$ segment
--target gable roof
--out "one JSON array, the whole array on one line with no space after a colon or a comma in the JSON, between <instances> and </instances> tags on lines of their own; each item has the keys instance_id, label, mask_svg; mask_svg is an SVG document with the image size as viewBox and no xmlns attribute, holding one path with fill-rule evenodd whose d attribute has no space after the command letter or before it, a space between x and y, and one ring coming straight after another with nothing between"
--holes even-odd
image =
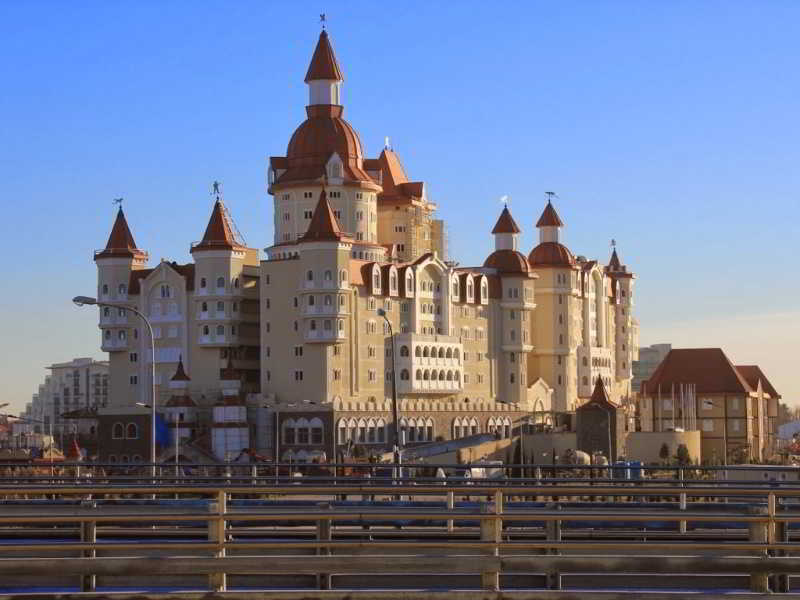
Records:
<instances>
[{"instance_id":1,"label":"gable roof","mask_svg":"<svg viewBox=\"0 0 800 600\"><path fill-rule=\"evenodd\" d=\"M121 206L118 211L110 234L105 248L101 251L95 254L95 258L120 257L147 257L146 253L138 249L128 225Z\"/></svg>"},{"instance_id":2,"label":"gable roof","mask_svg":"<svg viewBox=\"0 0 800 600\"><path fill-rule=\"evenodd\" d=\"M559 217L555 209L549 200L542 214L536 224L536 228L553 226L558 227L563 227L564 224Z\"/></svg>"},{"instance_id":3,"label":"gable roof","mask_svg":"<svg viewBox=\"0 0 800 600\"><path fill-rule=\"evenodd\" d=\"M325 80L344 81L343 75L339 67L336 57L329 40L327 32L324 29L320 34L318 42L314 52L306 75L304 81L307 83L314 80Z\"/></svg>"},{"instance_id":4,"label":"gable roof","mask_svg":"<svg viewBox=\"0 0 800 600\"><path fill-rule=\"evenodd\" d=\"M521 230L513 219L507 206L505 206L498 220L491 233L494 234L517 234L521 232Z\"/></svg>"},{"instance_id":5,"label":"gable roof","mask_svg":"<svg viewBox=\"0 0 800 600\"><path fill-rule=\"evenodd\" d=\"M662 393L680 384L695 384L697 394L710 393L724 393L747 394L751 392L752 388L720 348L693 348L689 349L672 349L667 355L650 378L642 384L647 394L653 394L660 386Z\"/></svg>"},{"instance_id":6,"label":"gable roof","mask_svg":"<svg viewBox=\"0 0 800 600\"><path fill-rule=\"evenodd\" d=\"M334 241L339 240L345 237L340 228L338 222L328 201L325 189L323 188L307 231L301 238L302 241Z\"/></svg>"},{"instance_id":7,"label":"gable roof","mask_svg":"<svg viewBox=\"0 0 800 600\"><path fill-rule=\"evenodd\" d=\"M772 385L766 377L758 365L736 365L737 370L747 382L754 391L757 390L759 379L761 382L763 391L769 394L774 399L782 397Z\"/></svg>"}]
</instances>

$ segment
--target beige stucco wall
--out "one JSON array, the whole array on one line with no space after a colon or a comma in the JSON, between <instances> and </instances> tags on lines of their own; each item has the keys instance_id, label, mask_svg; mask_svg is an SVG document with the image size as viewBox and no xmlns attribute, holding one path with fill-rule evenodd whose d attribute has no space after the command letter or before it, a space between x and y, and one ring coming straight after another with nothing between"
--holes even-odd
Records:
<instances>
[{"instance_id":1,"label":"beige stucco wall","mask_svg":"<svg viewBox=\"0 0 800 600\"><path fill-rule=\"evenodd\" d=\"M659 455L661 448L664 443L668 445L671 457L675 456L676 450L680 444L686 445L692 461L698 463L702 461L701 444L701 434L699 430L681 432L628 432L626 446L626 459L631 460L637 460L646 463L661 463L662 460Z\"/></svg>"}]
</instances>

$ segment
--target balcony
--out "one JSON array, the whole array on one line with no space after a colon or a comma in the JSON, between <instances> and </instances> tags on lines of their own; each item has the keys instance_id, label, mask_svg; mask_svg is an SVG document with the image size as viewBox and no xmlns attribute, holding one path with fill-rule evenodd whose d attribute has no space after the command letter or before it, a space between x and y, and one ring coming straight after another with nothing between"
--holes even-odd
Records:
<instances>
[{"instance_id":1,"label":"balcony","mask_svg":"<svg viewBox=\"0 0 800 600\"><path fill-rule=\"evenodd\" d=\"M239 339L239 336L220 334L211 334L207 335L201 335L198 339L198 344L206 347L223 346L238 343Z\"/></svg>"},{"instance_id":2,"label":"balcony","mask_svg":"<svg viewBox=\"0 0 800 600\"><path fill-rule=\"evenodd\" d=\"M328 343L341 341L345 340L345 332L332 329L328 330L324 329L317 329L313 330L306 330L304 337L306 342L315 343Z\"/></svg>"},{"instance_id":3,"label":"balcony","mask_svg":"<svg viewBox=\"0 0 800 600\"><path fill-rule=\"evenodd\" d=\"M128 343L127 339L120 339L116 338L106 339L104 338L101 343L101 350L107 352L124 351L128 349Z\"/></svg>"},{"instance_id":4,"label":"balcony","mask_svg":"<svg viewBox=\"0 0 800 600\"><path fill-rule=\"evenodd\" d=\"M398 392L406 394L420 393L441 394L450 394L460 392L463 388L460 376L458 380L445 381L437 380L424 380L411 379L405 380L401 379L397 381Z\"/></svg>"},{"instance_id":5,"label":"balcony","mask_svg":"<svg viewBox=\"0 0 800 600\"><path fill-rule=\"evenodd\" d=\"M332 316L338 314L337 307L334 305L316 305L312 306L304 306L303 313L308 316L328 315Z\"/></svg>"}]
</instances>

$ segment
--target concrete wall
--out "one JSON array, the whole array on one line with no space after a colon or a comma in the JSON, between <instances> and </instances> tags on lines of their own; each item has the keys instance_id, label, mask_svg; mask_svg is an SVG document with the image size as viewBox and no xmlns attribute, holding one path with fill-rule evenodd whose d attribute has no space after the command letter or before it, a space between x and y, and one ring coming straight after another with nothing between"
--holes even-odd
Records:
<instances>
[{"instance_id":1,"label":"concrete wall","mask_svg":"<svg viewBox=\"0 0 800 600\"><path fill-rule=\"evenodd\" d=\"M557 456L563 456L566 449L575 449L577 444L576 432L566 432L564 433L547 433L525 434L522 443L524 450L526 464L548 464L552 462L552 453L554 449Z\"/></svg>"},{"instance_id":2,"label":"concrete wall","mask_svg":"<svg viewBox=\"0 0 800 600\"><path fill-rule=\"evenodd\" d=\"M702 458L701 447L701 436L700 431L676 432L628 432L626 446L626 459L641 461L645 463L659 463L663 461L658 455L664 442L669 446L670 457L674 456L679 445L685 444L693 462L700 462Z\"/></svg>"}]
</instances>

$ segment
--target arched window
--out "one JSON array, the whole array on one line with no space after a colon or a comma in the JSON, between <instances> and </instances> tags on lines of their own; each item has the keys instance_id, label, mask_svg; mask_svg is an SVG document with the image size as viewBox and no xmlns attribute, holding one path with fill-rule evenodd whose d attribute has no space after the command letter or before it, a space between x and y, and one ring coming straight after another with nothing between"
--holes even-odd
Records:
<instances>
[{"instance_id":1,"label":"arched window","mask_svg":"<svg viewBox=\"0 0 800 600\"><path fill-rule=\"evenodd\" d=\"M440 347L438 351L438 358L445 358L445 351L443 347Z\"/></svg>"},{"instance_id":2,"label":"arched window","mask_svg":"<svg viewBox=\"0 0 800 600\"><path fill-rule=\"evenodd\" d=\"M295 427L295 423L294 419L288 419L283 422L281 426L283 434L283 443L292 445L296 443Z\"/></svg>"},{"instance_id":3,"label":"arched window","mask_svg":"<svg viewBox=\"0 0 800 600\"><path fill-rule=\"evenodd\" d=\"M400 356L403 357L408 357L409 355L409 350L408 346L404 345L400 347Z\"/></svg>"},{"instance_id":4,"label":"arched window","mask_svg":"<svg viewBox=\"0 0 800 600\"><path fill-rule=\"evenodd\" d=\"M126 439L138 439L138 426L134 423L128 423L126 430Z\"/></svg>"},{"instance_id":5,"label":"arched window","mask_svg":"<svg viewBox=\"0 0 800 600\"><path fill-rule=\"evenodd\" d=\"M582 362L582 363L584 367L588 366L588 361L586 357L583 357Z\"/></svg>"},{"instance_id":6,"label":"arched window","mask_svg":"<svg viewBox=\"0 0 800 600\"><path fill-rule=\"evenodd\" d=\"M423 374L423 380L428 381L430 380L430 371L426 369Z\"/></svg>"},{"instance_id":7,"label":"arched window","mask_svg":"<svg viewBox=\"0 0 800 600\"><path fill-rule=\"evenodd\" d=\"M217 312L224 312L225 308L224 302L222 301L218 301L216 307Z\"/></svg>"},{"instance_id":8,"label":"arched window","mask_svg":"<svg viewBox=\"0 0 800 600\"><path fill-rule=\"evenodd\" d=\"M344 330L344 321L343 319L339 319L338 322L338 330L339 332L343 332Z\"/></svg>"},{"instance_id":9,"label":"arched window","mask_svg":"<svg viewBox=\"0 0 800 600\"><path fill-rule=\"evenodd\" d=\"M455 359L459 359L459 355L460 355L459 351L456 347L453 351L453 358Z\"/></svg>"},{"instance_id":10,"label":"arched window","mask_svg":"<svg viewBox=\"0 0 800 600\"><path fill-rule=\"evenodd\" d=\"M225 282L224 277L218 277L216 282L217 288L221 289L225 287Z\"/></svg>"},{"instance_id":11,"label":"arched window","mask_svg":"<svg viewBox=\"0 0 800 600\"><path fill-rule=\"evenodd\" d=\"M323 423L320 419L315 417L310 420L309 424L310 434L310 438L311 444L322 444L324 437L324 432Z\"/></svg>"},{"instance_id":12,"label":"arched window","mask_svg":"<svg viewBox=\"0 0 800 600\"><path fill-rule=\"evenodd\" d=\"M327 281L332 281L332 271L330 270L326 270L324 273L324 280Z\"/></svg>"},{"instance_id":13,"label":"arched window","mask_svg":"<svg viewBox=\"0 0 800 600\"><path fill-rule=\"evenodd\" d=\"M209 326L207 326L207 325L203 327L203 335L207 336L210 333Z\"/></svg>"},{"instance_id":14,"label":"arched window","mask_svg":"<svg viewBox=\"0 0 800 600\"><path fill-rule=\"evenodd\" d=\"M110 315L110 308L108 307L104 307L103 310L103 316L105 317L109 317Z\"/></svg>"},{"instance_id":15,"label":"arched window","mask_svg":"<svg viewBox=\"0 0 800 600\"><path fill-rule=\"evenodd\" d=\"M207 281L205 277L204 277L200 279L200 288L206 288L207 286Z\"/></svg>"},{"instance_id":16,"label":"arched window","mask_svg":"<svg viewBox=\"0 0 800 600\"><path fill-rule=\"evenodd\" d=\"M126 295L127 293L127 288L126 284L122 283L118 285L118 293L121 295Z\"/></svg>"},{"instance_id":17,"label":"arched window","mask_svg":"<svg viewBox=\"0 0 800 600\"><path fill-rule=\"evenodd\" d=\"M400 375L400 379L405 381L409 380L410 377L409 372L407 369L402 369Z\"/></svg>"},{"instance_id":18,"label":"arched window","mask_svg":"<svg viewBox=\"0 0 800 600\"><path fill-rule=\"evenodd\" d=\"M430 355L430 350L427 346L423 348L423 357L429 357Z\"/></svg>"},{"instance_id":19,"label":"arched window","mask_svg":"<svg viewBox=\"0 0 800 600\"><path fill-rule=\"evenodd\" d=\"M583 376L582 379L582 384L584 385L588 385L588 380L587 376Z\"/></svg>"},{"instance_id":20,"label":"arched window","mask_svg":"<svg viewBox=\"0 0 800 600\"><path fill-rule=\"evenodd\" d=\"M208 310L208 306L207 302L202 302L201 305L201 312L207 312Z\"/></svg>"},{"instance_id":21,"label":"arched window","mask_svg":"<svg viewBox=\"0 0 800 600\"><path fill-rule=\"evenodd\" d=\"M513 384L515 383L515 375L516 374L512 373L510 375L510 383Z\"/></svg>"},{"instance_id":22,"label":"arched window","mask_svg":"<svg viewBox=\"0 0 800 600\"><path fill-rule=\"evenodd\" d=\"M122 423L114 423L112 430L112 439L123 439L125 436L125 432L124 427Z\"/></svg>"},{"instance_id":23,"label":"arched window","mask_svg":"<svg viewBox=\"0 0 800 600\"><path fill-rule=\"evenodd\" d=\"M342 269L339 274L339 280L340 284L344 284L346 283L348 279L347 272L346 270Z\"/></svg>"},{"instance_id":24,"label":"arched window","mask_svg":"<svg viewBox=\"0 0 800 600\"><path fill-rule=\"evenodd\" d=\"M422 353L421 347L420 346L416 346L415 349L415 357L421 357Z\"/></svg>"},{"instance_id":25,"label":"arched window","mask_svg":"<svg viewBox=\"0 0 800 600\"><path fill-rule=\"evenodd\" d=\"M422 371L419 369L417 369L415 376L415 378L417 381L422 380Z\"/></svg>"},{"instance_id":26,"label":"arched window","mask_svg":"<svg viewBox=\"0 0 800 600\"><path fill-rule=\"evenodd\" d=\"M234 280L234 288L239 288L239 280L240 279L236 278Z\"/></svg>"},{"instance_id":27,"label":"arched window","mask_svg":"<svg viewBox=\"0 0 800 600\"><path fill-rule=\"evenodd\" d=\"M392 273L390 277L390 289L394 292L397 288L397 278L396 274Z\"/></svg>"},{"instance_id":28,"label":"arched window","mask_svg":"<svg viewBox=\"0 0 800 600\"><path fill-rule=\"evenodd\" d=\"M306 274L306 277L307 281L313 281L313 272L312 270L308 270Z\"/></svg>"},{"instance_id":29,"label":"arched window","mask_svg":"<svg viewBox=\"0 0 800 600\"><path fill-rule=\"evenodd\" d=\"M445 371L443 370L438 372L438 380L440 381L444 381L446 376Z\"/></svg>"},{"instance_id":30,"label":"arched window","mask_svg":"<svg viewBox=\"0 0 800 600\"><path fill-rule=\"evenodd\" d=\"M324 298L324 305L327 306L332 306L332 296L330 295L326 295Z\"/></svg>"},{"instance_id":31,"label":"arched window","mask_svg":"<svg viewBox=\"0 0 800 600\"><path fill-rule=\"evenodd\" d=\"M377 288L380 287L380 275L376 272L373 276L373 286Z\"/></svg>"},{"instance_id":32,"label":"arched window","mask_svg":"<svg viewBox=\"0 0 800 600\"><path fill-rule=\"evenodd\" d=\"M109 287L107 284L103 284L102 287L102 293L103 295L107 295L109 292Z\"/></svg>"},{"instance_id":33,"label":"arched window","mask_svg":"<svg viewBox=\"0 0 800 600\"><path fill-rule=\"evenodd\" d=\"M216 330L216 334L219 335L224 335L225 332L224 327L223 325L217 325Z\"/></svg>"},{"instance_id":34,"label":"arched window","mask_svg":"<svg viewBox=\"0 0 800 600\"><path fill-rule=\"evenodd\" d=\"M452 381L453 379L453 373L450 369L448 372L447 370L446 380L448 381Z\"/></svg>"}]
</instances>

